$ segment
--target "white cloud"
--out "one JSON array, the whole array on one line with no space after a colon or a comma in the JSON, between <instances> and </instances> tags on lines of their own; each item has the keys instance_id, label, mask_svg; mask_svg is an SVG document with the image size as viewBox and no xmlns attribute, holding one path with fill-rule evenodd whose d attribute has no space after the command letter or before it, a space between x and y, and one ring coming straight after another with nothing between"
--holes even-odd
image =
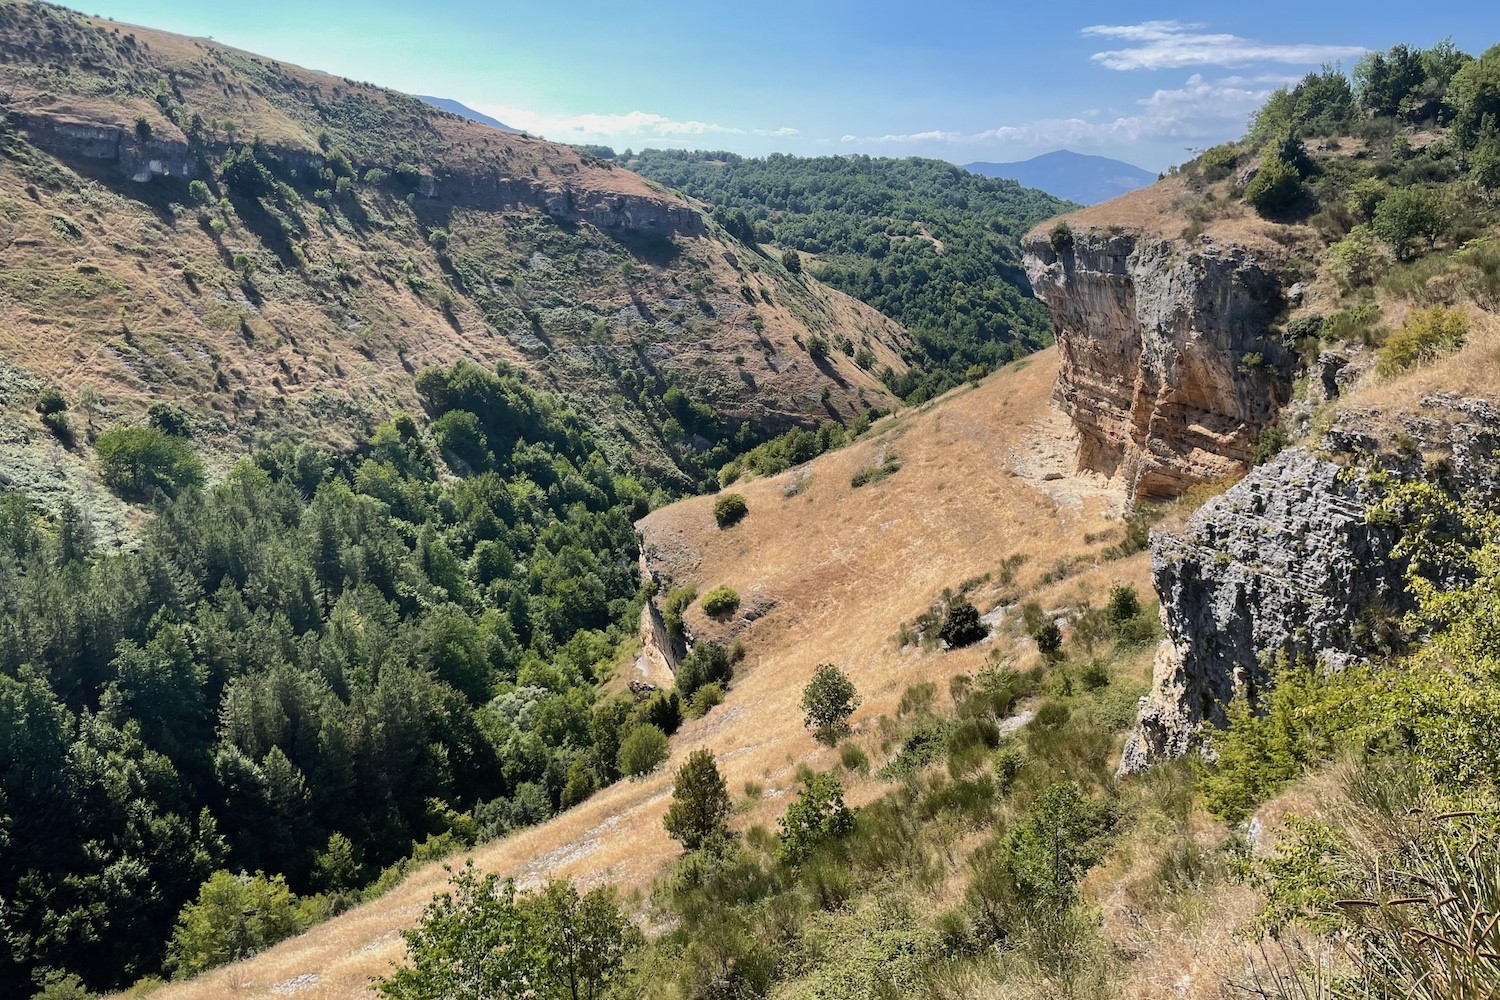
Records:
<instances>
[{"instance_id":1,"label":"white cloud","mask_svg":"<svg viewBox=\"0 0 1500 1000\"><path fill-rule=\"evenodd\" d=\"M996 144L1022 146L1091 145L1156 140L1199 141L1217 137L1239 128L1270 93L1265 89L1254 89L1239 78L1210 81L1195 73L1180 88L1160 89L1138 102L1139 112L1096 121L1093 109L1077 117L1045 119L1016 125L1003 125L976 132L934 129L918 132L877 136L843 135L842 142L899 145L939 144L954 145Z\"/></svg>"},{"instance_id":2,"label":"white cloud","mask_svg":"<svg viewBox=\"0 0 1500 1000\"><path fill-rule=\"evenodd\" d=\"M618 139L623 138L677 140L714 135L748 135L783 137L799 135L799 130L786 126L774 129L749 129L695 120L676 120L663 115L641 111L609 114L603 113L553 114L492 104L473 103L474 108L511 126L529 133L558 141L573 142Z\"/></svg>"},{"instance_id":3,"label":"white cloud","mask_svg":"<svg viewBox=\"0 0 1500 1000\"><path fill-rule=\"evenodd\" d=\"M1205 33L1202 24L1157 20L1131 25L1094 25L1083 29L1083 35L1115 39L1130 43L1128 47L1094 53L1091 60L1113 70L1157 70L1199 66L1239 66L1260 62L1311 66L1359 57L1367 51L1361 46L1322 44L1282 44L1261 42L1225 33Z\"/></svg>"}]
</instances>

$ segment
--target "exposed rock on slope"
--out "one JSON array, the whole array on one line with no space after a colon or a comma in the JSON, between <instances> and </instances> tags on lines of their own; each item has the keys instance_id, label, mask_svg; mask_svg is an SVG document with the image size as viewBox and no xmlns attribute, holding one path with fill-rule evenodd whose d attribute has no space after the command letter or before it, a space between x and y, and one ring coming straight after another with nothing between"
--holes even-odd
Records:
<instances>
[{"instance_id":1,"label":"exposed rock on slope","mask_svg":"<svg viewBox=\"0 0 1500 1000\"><path fill-rule=\"evenodd\" d=\"M1155 499L1173 497L1192 484L1236 475L1248 467L1258 436L1290 397L1294 358L1270 327L1282 307L1280 284L1272 265L1246 248L1202 240L1188 244L1145 233L1075 227L1055 246L1047 230L1033 231L1024 242L1027 271L1035 291L1051 310L1062 362L1055 397L1080 432L1078 468L1122 477L1132 497Z\"/></svg>"},{"instance_id":2,"label":"exposed rock on slope","mask_svg":"<svg viewBox=\"0 0 1500 1000\"><path fill-rule=\"evenodd\" d=\"M309 71L214 43L82 16L42 3L0 3L0 421L9 421L0 474L33 494L53 484L9 458L53 440L32 410L36 387L56 385L75 406L91 400L76 448L60 450L57 495L78 498L87 477L87 437L112 425L139 420L153 402L187 407L197 447L220 469L258 441L304 437L335 448L362 440L391 410L418 407L413 374L461 358L520 367L579 411L603 443L608 459L686 486L699 454L746 423L760 436L895 402L874 371L904 371L915 344L899 324L734 240L687 202L634 174L569 147L487 128L383 88ZM846 351L811 352L815 337L868 349L868 371ZM685 396L672 412L662 399L674 383ZM231 154L250 167L226 179Z\"/></svg>"},{"instance_id":3,"label":"exposed rock on slope","mask_svg":"<svg viewBox=\"0 0 1500 1000\"><path fill-rule=\"evenodd\" d=\"M1383 651L1383 626L1411 607L1404 591L1404 565L1391 554L1400 536L1395 529L1370 523L1365 514L1378 497L1367 473L1293 448L1257 469L1230 490L1201 507L1181 533L1157 532L1151 539L1152 569L1168 639L1158 648L1152 693L1143 701L1138 726L1128 741L1119 770L1126 774L1192 749L1203 723L1222 724L1228 703L1240 693L1253 699L1269 685L1268 661L1277 654L1309 657L1334 668ZM1432 396L1398 422L1416 447L1379 457L1380 464L1399 478L1429 477L1464 495L1493 497L1500 486L1500 415L1484 400ZM1381 446L1353 420L1326 435L1327 445L1367 461Z\"/></svg>"}]
</instances>

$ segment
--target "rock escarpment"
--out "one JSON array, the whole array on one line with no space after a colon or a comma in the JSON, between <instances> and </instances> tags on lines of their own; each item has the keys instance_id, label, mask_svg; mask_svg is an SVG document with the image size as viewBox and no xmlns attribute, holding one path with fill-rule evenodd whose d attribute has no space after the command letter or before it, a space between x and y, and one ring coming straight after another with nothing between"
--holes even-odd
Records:
<instances>
[{"instance_id":1,"label":"rock escarpment","mask_svg":"<svg viewBox=\"0 0 1500 1000\"><path fill-rule=\"evenodd\" d=\"M1400 537L1396 529L1369 522L1366 513L1379 496L1368 469L1375 465L1399 479L1426 478L1463 497L1491 501L1500 493L1500 415L1486 401L1432 396L1415 412L1398 416L1395 432L1409 439L1401 451L1381 453L1380 432L1360 428L1356 417L1326 434L1324 444L1347 461L1343 465L1300 449L1288 450L1198 510L1181 533L1154 533L1151 540L1152 570L1167 636L1157 652L1152 693L1143 699L1138 724L1128 741L1119 770L1130 773L1194 748L1204 724L1222 724L1229 701L1242 694L1252 700L1270 684L1269 661L1278 654L1314 659L1332 670L1388 649L1387 626L1411 606L1404 588L1405 566L1392 553Z\"/></svg>"},{"instance_id":2,"label":"rock escarpment","mask_svg":"<svg viewBox=\"0 0 1500 1000\"><path fill-rule=\"evenodd\" d=\"M448 201L465 207L493 211L532 208L567 224L585 223L608 232L664 236L698 236L708 231L703 217L695 208L680 199L566 183L557 178L537 179L527 176L512 176L467 165L441 166L419 177L416 192L424 198ZM111 168L130 180L141 184L163 176L189 180L214 173L209 163L230 152L231 144L220 142L189 143L181 132L145 137L121 124L34 113L16 116L16 124L32 145L68 162L91 161ZM319 151L271 145L270 149L291 176L322 169L326 160ZM358 163L360 171L393 164Z\"/></svg>"},{"instance_id":3,"label":"rock escarpment","mask_svg":"<svg viewBox=\"0 0 1500 1000\"><path fill-rule=\"evenodd\" d=\"M1024 243L1026 269L1034 290L1052 314L1062 364L1054 397L1080 434L1078 468L1121 478L1136 500L1174 497L1193 484L1239 474L1249 466L1259 435L1289 399L1295 359L1272 326L1284 305L1276 270L1243 247L1220 245L1207 238L1188 244L1145 234L1091 229L1061 230L1055 235L1036 231Z\"/></svg>"}]
</instances>

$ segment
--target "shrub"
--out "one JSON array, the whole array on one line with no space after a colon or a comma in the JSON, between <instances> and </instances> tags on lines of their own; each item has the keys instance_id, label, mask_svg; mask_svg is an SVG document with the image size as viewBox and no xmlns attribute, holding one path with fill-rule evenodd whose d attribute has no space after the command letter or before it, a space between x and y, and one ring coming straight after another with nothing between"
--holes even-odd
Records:
<instances>
[{"instance_id":1,"label":"shrub","mask_svg":"<svg viewBox=\"0 0 1500 1000\"><path fill-rule=\"evenodd\" d=\"M221 870L215 873L201 886L196 900L185 905L180 914L169 946L167 963L181 975L189 975L254 954L302 930L306 924L297 907L298 901L280 874L270 878L258 870L253 876Z\"/></svg>"},{"instance_id":2,"label":"shrub","mask_svg":"<svg viewBox=\"0 0 1500 1000\"><path fill-rule=\"evenodd\" d=\"M823 843L847 835L854 827L853 815L844 803L842 783L833 774L818 774L810 779L780 821L781 828L777 856L784 865L798 866Z\"/></svg>"},{"instance_id":3,"label":"shrub","mask_svg":"<svg viewBox=\"0 0 1500 1000\"><path fill-rule=\"evenodd\" d=\"M974 605L966 599L961 598L949 605L945 619L939 631L939 638L948 644L949 648L956 649L972 645L986 638L989 633Z\"/></svg>"},{"instance_id":4,"label":"shrub","mask_svg":"<svg viewBox=\"0 0 1500 1000\"><path fill-rule=\"evenodd\" d=\"M1294 166L1272 152L1267 152L1263 157L1260 167L1245 189L1245 199L1261 216L1269 216L1285 210L1297 202L1304 195L1300 176Z\"/></svg>"},{"instance_id":5,"label":"shrub","mask_svg":"<svg viewBox=\"0 0 1500 1000\"><path fill-rule=\"evenodd\" d=\"M707 593L700 602L705 613L713 617L717 617L730 614L739 606L740 598L737 592L726 585L720 585Z\"/></svg>"},{"instance_id":6,"label":"shrub","mask_svg":"<svg viewBox=\"0 0 1500 1000\"><path fill-rule=\"evenodd\" d=\"M61 391L54 387L46 387L39 393L35 404L35 410L43 416L66 411L69 406L68 401Z\"/></svg>"},{"instance_id":7,"label":"shrub","mask_svg":"<svg viewBox=\"0 0 1500 1000\"><path fill-rule=\"evenodd\" d=\"M189 183L188 190L189 196L192 201L197 204L205 204L211 199L211 192L206 183L201 180L194 180Z\"/></svg>"},{"instance_id":8,"label":"shrub","mask_svg":"<svg viewBox=\"0 0 1500 1000\"><path fill-rule=\"evenodd\" d=\"M817 666L813 676L804 690L802 704L805 714L805 727L813 730L818 741L831 746L850 731L848 720L860 703L854 684L840 669L830 663Z\"/></svg>"},{"instance_id":9,"label":"shrub","mask_svg":"<svg viewBox=\"0 0 1500 1000\"><path fill-rule=\"evenodd\" d=\"M618 757L618 764L621 774L627 777L640 777L652 772L668 759L670 752L669 740L666 734L654 725L646 724L633 728L623 741Z\"/></svg>"},{"instance_id":10,"label":"shrub","mask_svg":"<svg viewBox=\"0 0 1500 1000\"><path fill-rule=\"evenodd\" d=\"M692 716L701 718L724 701L725 693L722 683L712 682L698 688L692 699L690 708Z\"/></svg>"},{"instance_id":11,"label":"shrub","mask_svg":"<svg viewBox=\"0 0 1500 1000\"><path fill-rule=\"evenodd\" d=\"M1343 288L1351 289L1370 283L1384 256L1377 242L1375 232L1367 225L1361 224L1353 227L1344 239L1330 244L1329 251L1334 263L1333 274Z\"/></svg>"},{"instance_id":12,"label":"shrub","mask_svg":"<svg viewBox=\"0 0 1500 1000\"><path fill-rule=\"evenodd\" d=\"M863 749L853 742L846 742L840 746L840 763L846 770L863 774L868 772L869 766L869 758Z\"/></svg>"},{"instance_id":13,"label":"shrub","mask_svg":"<svg viewBox=\"0 0 1500 1000\"><path fill-rule=\"evenodd\" d=\"M688 584L683 586L674 588L670 591L663 603L662 613L665 627L670 634L681 637L684 633L682 614L697 596L696 586Z\"/></svg>"},{"instance_id":14,"label":"shrub","mask_svg":"<svg viewBox=\"0 0 1500 1000\"><path fill-rule=\"evenodd\" d=\"M1239 154L1237 146L1231 142L1209 148L1199 157L1198 164L1205 181L1214 183L1230 175L1239 162Z\"/></svg>"},{"instance_id":15,"label":"shrub","mask_svg":"<svg viewBox=\"0 0 1500 1000\"><path fill-rule=\"evenodd\" d=\"M676 772L672 802L663 820L667 833L690 850L695 850L706 843L728 836L726 821L731 812L732 806L725 782L717 767L712 753L707 750L694 750Z\"/></svg>"},{"instance_id":16,"label":"shrub","mask_svg":"<svg viewBox=\"0 0 1500 1000\"><path fill-rule=\"evenodd\" d=\"M1109 600L1106 606L1106 616L1111 627L1117 631L1128 622L1141 614L1141 608L1138 596L1134 587L1127 585L1113 585L1110 590Z\"/></svg>"},{"instance_id":17,"label":"shrub","mask_svg":"<svg viewBox=\"0 0 1500 1000\"><path fill-rule=\"evenodd\" d=\"M1062 640L1061 630L1056 621L1048 619L1032 635L1039 651L1047 658L1054 658L1061 652Z\"/></svg>"},{"instance_id":18,"label":"shrub","mask_svg":"<svg viewBox=\"0 0 1500 1000\"><path fill-rule=\"evenodd\" d=\"M741 521L748 513L748 506L743 495L732 493L720 497L714 504L713 512L716 523L720 529L725 529L733 526Z\"/></svg>"},{"instance_id":19,"label":"shrub","mask_svg":"<svg viewBox=\"0 0 1500 1000\"><path fill-rule=\"evenodd\" d=\"M1391 249L1398 261L1411 260L1421 243L1430 247L1446 228L1444 214L1436 196L1417 188L1401 188L1381 200L1375 210L1371 228Z\"/></svg>"},{"instance_id":20,"label":"shrub","mask_svg":"<svg viewBox=\"0 0 1500 1000\"><path fill-rule=\"evenodd\" d=\"M1055 253L1062 254L1073 250L1075 243L1075 238L1071 229L1065 221L1059 221L1052 229L1049 234L1049 244Z\"/></svg>"},{"instance_id":21,"label":"shrub","mask_svg":"<svg viewBox=\"0 0 1500 1000\"><path fill-rule=\"evenodd\" d=\"M711 642L698 642L677 668L675 677L677 689L689 703L700 687L706 684L716 683L726 686L732 678L733 668L729 652L720 644Z\"/></svg>"},{"instance_id":22,"label":"shrub","mask_svg":"<svg viewBox=\"0 0 1500 1000\"><path fill-rule=\"evenodd\" d=\"M1335 312L1324 319L1322 334L1324 338L1333 342L1353 340L1357 339L1368 344L1378 337L1381 312L1379 305L1375 303L1367 303Z\"/></svg>"},{"instance_id":23,"label":"shrub","mask_svg":"<svg viewBox=\"0 0 1500 1000\"><path fill-rule=\"evenodd\" d=\"M851 478L851 488L858 488L882 481L901 469L900 459L892 453L887 453L882 458L879 464L869 466L859 469Z\"/></svg>"},{"instance_id":24,"label":"shrub","mask_svg":"<svg viewBox=\"0 0 1500 1000\"><path fill-rule=\"evenodd\" d=\"M188 442L154 427L111 428L99 436L94 446L101 463L101 475L107 485L122 496L148 500L158 489L170 497L204 481L202 465Z\"/></svg>"},{"instance_id":25,"label":"shrub","mask_svg":"<svg viewBox=\"0 0 1500 1000\"><path fill-rule=\"evenodd\" d=\"M681 725L683 717L680 693L675 690L657 692L637 711L637 718L641 723L653 725L667 735L675 734Z\"/></svg>"},{"instance_id":26,"label":"shrub","mask_svg":"<svg viewBox=\"0 0 1500 1000\"><path fill-rule=\"evenodd\" d=\"M803 269L803 264L800 256L794 249L789 249L783 252L780 259L783 266L791 275L799 275Z\"/></svg>"},{"instance_id":27,"label":"shrub","mask_svg":"<svg viewBox=\"0 0 1500 1000\"><path fill-rule=\"evenodd\" d=\"M62 411L44 413L41 417L42 423L49 428L57 439L66 446L70 447L74 444L75 438L74 428L68 414Z\"/></svg>"},{"instance_id":28,"label":"shrub","mask_svg":"<svg viewBox=\"0 0 1500 1000\"><path fill-rule=\"evenodd\" d=\"M1465 341L1468 330L1468 321L1462 312L1442 307L1433 307L1410 316L1400 329L1390 336L1380 350L1376 372L1382 376L1395 375L1419 364L1430 362L1439 356L1459 349Z\"/></svg>"},{"instance_id":29,"label":"shrub","mask_svg":"<svg viewBox=\"0 0 1500 1000\"><path fill-rule=\"evenodd\" d=\"M180 437L190 436L191 423L186 411L176 405L164 403L154 403L148 410L149 425L169 435Z\"/></svg>"}]
</instances>

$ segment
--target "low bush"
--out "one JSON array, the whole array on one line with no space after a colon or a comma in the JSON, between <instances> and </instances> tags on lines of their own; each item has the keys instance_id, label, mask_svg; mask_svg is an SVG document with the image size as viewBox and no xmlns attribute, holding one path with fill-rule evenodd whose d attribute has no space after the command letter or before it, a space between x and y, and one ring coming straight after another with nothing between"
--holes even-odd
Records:
<instances>
[{"instance_id":1,"label":"low bush","mask_svg":"<svg viewBox=\"0 0 1500 1000\"><path fill-rule=\"evenodd\" d=\"M736 610L740 603L740 597L736 591L725 585L721 585L708 592L701 601L701 606L705 613L713 617L718 617L730 614Z\"/></svg>"},{"instance_id":2,"label":"low bush","mask_svg":"<svg viewBox=\"0 0 1500 1000\"><path fill-rule=\"evenodd\" d=\"M121 495L133 499L150 499L158 490L172 497L188 488L203 484L204 475L201 463L188 442L153 427L119 427L105 431L94 444L101 464L101 475L106 485Z\"/></svg>"},{"instance_id":3,"label":"low bush","mask_svg":"<svg viewBox=\"0 0 1500 1000\"><path fill-rule=\"evenodd\" d=\"M1409 317L1399 330L1392 334L1381 348L1377 365L1377 373L1382 376L1391 376L1459 349L1465 341L1468 330L1468 320L1460 311L1441 307L1434 307L1416 313Z\"/></svg>"},{"instance_id":4,"label":"low bush","mask_svg":"<svg viewBox=\"0 0 1500 1000\"><path fill-rule=\"evenodd\" d=\"M714 504L713 512L716 523L720 529L725 529L733 526L741 521L748 513L748 506L743 495L732 493L720 497Z\"/></svg>"}]
</instances>

